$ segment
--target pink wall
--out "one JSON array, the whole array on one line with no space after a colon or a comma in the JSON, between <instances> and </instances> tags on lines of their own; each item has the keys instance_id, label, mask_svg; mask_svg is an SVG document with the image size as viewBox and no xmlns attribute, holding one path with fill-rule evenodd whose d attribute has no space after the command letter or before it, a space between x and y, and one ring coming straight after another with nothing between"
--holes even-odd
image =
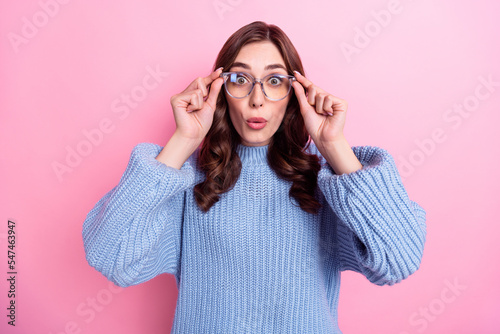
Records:
<instances>
[{"instance_id":1,"label":"pink wall","mask_svg":"<svg viewBox=\"0 0 500 334\"><path fill-rule=\"evenodd\" d=\"M177 293L173 276L163 275L141 285L122 289L116 288L85 262L81 233L83 219L96 202L120 180L133 147L140 142L166 143L175 126L169 102L170 96L184 89L194 78L208 74L224 41L240 27L257 19L276 24L288 34L301 54L308 78L322 88L348 101L349 107L345 133L350 145L374 145L386 148L395 157L409 195L427 210L428 238L420 271L394 287L377 287L356 273L343 274L338 324L345 333L455 333L500 333L500 289L498 284L499 224L497 212L500 184L498 173L500 84L499 5L492 1L309 1L272 1L219 0L179 2L129 0L112 2L93 1L40 0L0 3L0 106L1 110L0 211L0 333L167 333L172 323ZM16 327L7 326L7 220L16 222ZM124 100L125 94L133 95L130 108ZM83 152L67 161L71 150ZM54 164L67 168L56 174ZM95 135L93 143L86 139L89 132ZM147 77L157 71L156 81ZM142 82L150 79L147 89Z\"/></svg>"}]
</instances>

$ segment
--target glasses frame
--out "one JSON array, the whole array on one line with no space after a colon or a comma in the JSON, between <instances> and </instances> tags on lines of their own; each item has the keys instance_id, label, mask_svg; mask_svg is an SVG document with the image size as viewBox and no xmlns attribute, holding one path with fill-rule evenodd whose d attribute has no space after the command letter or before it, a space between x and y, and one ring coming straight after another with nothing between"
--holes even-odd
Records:
<instances>
[{"instance_id":1,"label":"glasses frame","mask_svg":"<svg viewBox=\"0 0 500 334\"><path fill-rule=\"evenodd\" d=\"M278 101L282 100L288 96L290 92L292 87L292 83L290 83L287 94L283 98L277 99L273 99L268 96L265 91L264 86L262 81L267 78L271 76L284 77L290 79L291 82L297 79L292 75L287 75L276 73L272 73L262 78L263 79L253 77L252 75L246 72L236 71L231 71L229 72L222 72L220 75L224 80L225 91L232 97L237 99L241 99L246 97L250 95L254 88L256 82L260 83L262 91L266 97L270 100L274 101ZM228 89L226 83L230 74L243 74L253 79L252 86L248 94L242 97L236 97L231 94Z\"/></svg>"}]
</instances>

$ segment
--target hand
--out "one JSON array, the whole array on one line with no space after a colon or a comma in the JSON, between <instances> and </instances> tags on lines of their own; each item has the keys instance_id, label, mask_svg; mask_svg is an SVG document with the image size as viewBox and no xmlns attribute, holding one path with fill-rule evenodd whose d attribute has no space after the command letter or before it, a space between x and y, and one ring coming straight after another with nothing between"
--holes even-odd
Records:
<instances>
[{"instance_id":1,"label":"hand","mask_svg":"<svg viewBox=\"0 0 500 334\"><path fill-rule=\"evenodd\" d=\"M224 80L219 76L222 71L221 67L206 77L197 77L185 90L178 94L172 96L170 100L172 107L176 124L176 132L183 138L190 140L201 142L208 132L212 124L217 98Z\"/></svg>"},{"instance_id":2,"label":"hand","mask_svg":"<svg viewBox=\"0 0 500 334\"><path fill-rule=\"evenodd\" d=\"M301 113L307 130L316 145L320 148L326 145L340 140L344 138L343 131L346 117L347 105L346 101L332 95L315 85L305 77L296 71L295 76L296 80L292 84L299 103ZM307 90L307 97L305 94L304 86Z\"/></svg>"}]
</instances>

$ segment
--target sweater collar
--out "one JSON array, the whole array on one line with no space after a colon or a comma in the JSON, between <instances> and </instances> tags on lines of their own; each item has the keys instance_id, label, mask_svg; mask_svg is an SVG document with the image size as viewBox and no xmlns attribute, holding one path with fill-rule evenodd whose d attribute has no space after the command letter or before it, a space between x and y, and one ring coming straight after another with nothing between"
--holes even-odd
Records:
<instances>
[{"instance_id":1,"label":"sweater collar","mask_svg":"<svg viewBox=\"0 0 500 334\"><path fill-rule=\"evenodd\" d=\"M236 151L240 158L243 164L263 164L261 163L267 164L267 152L270 145L256 146L246 146L242 144L239 144L236 149Z\"/></svg>"}]
</instances>

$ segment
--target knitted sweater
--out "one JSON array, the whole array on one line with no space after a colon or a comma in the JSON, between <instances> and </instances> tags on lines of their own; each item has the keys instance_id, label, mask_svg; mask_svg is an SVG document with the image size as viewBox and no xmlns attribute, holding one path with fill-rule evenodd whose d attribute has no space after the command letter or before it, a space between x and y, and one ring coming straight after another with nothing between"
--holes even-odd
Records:
<instances>
[{"instance_id":1,"label":"knitted sweater","mask_svg":"<svg viewBox=\"0 0 500 334\"><path fill-rule=\"evenodd\" d=\"M163 148L157 144L139 143L132 151L127 167L118 184L102 197L88 214L83 224L83 240L88 263L117 285L124 287L145 282L162 273L174 274L178 290L178 296L172 333L341 333L337 321L337 311L341 270L353 270L363 275L371 282L378 285L392 285L406 278L420 267L426 235L426 214L423 208L409 199L391 155L381 148L369 146L351 147L364 168L351 173L336 175L312 142L307 152L318 154L321 163L316 196L322 206L317 214L305 213L289 195L291 183L278 178L267 162L268 146L253 147L238 145L237 152L242 162L241 174L233 189L223 194L207 213L203 213L196 204L192 187L205 178L196 166L198 150L177 170L154 159Z\"/></svg>"}]
</instances>

